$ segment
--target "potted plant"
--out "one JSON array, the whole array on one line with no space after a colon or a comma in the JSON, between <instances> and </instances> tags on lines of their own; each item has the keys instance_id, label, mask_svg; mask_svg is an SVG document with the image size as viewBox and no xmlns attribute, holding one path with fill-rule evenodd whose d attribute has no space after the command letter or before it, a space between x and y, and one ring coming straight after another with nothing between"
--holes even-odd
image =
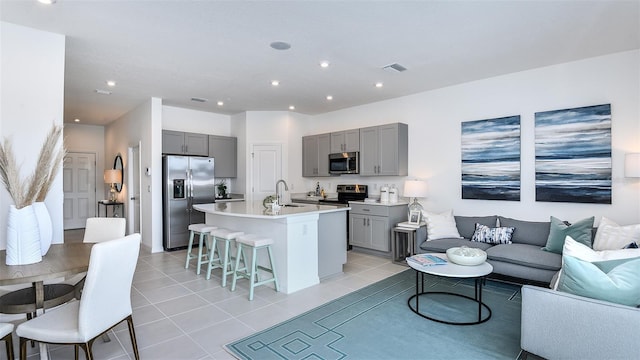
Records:
<instances>
[{"instance_id":1,"label":"potted plant","mask_svg":"<svg viewBox=\"0 0 640 360\"><path fill-rule=\"evenodd\" d=\"M227 189L226 180L222 179L224 180L222 180L216 184L217 190L218 191L217 198L227 198Z\"/></svg>"},{"instance_id":2,"label":"potted plant","mask_svg":"<svg viewBox=\"0 0 640 360\"><path fill-rule=\"evenodd\" d=\"M29 264L41 261L41 257L48 251L52 238L52 226L49 214L44 203L47 194L55 179L66 153L62 141L62 126L54 125L48 134L39 154L35 169L32 174L25 179L20 178L20 165L18 165L14 156L10 139L5 138L3 143L0 143L0 180L13 200L14 204L10 206L7 227L6 264L11 265Z\"/></svg>"}]
</instances>

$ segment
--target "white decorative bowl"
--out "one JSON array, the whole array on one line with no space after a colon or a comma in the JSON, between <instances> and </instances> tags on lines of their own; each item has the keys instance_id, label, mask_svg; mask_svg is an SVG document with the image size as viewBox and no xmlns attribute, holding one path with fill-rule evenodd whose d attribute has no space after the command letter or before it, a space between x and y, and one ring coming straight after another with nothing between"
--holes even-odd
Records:
<instances>
[{"instance_id":1,"label":"white decorative bowl","mask_svg":"<svg viewBox=\"0 0 640 360\"><path fill-rule=\"evenodd\" d=\"M459 265L472 266L478 265L484 263L486 260L487 256L486 252L480 249L473 248L469 248L465 246L460 247L449 248L446 252L447 258L452 262Z\"/></svg>"}]
</instances>

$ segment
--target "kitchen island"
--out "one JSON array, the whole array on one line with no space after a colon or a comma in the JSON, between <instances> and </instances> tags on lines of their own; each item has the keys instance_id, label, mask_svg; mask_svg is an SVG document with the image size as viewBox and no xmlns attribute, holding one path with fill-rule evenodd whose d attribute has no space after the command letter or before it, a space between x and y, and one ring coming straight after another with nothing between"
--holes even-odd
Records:
<instances>
[{"instance_id":1,"label":"kitchen island","mask_svg":"<svg viewBox=\"0 0 640 360\"><path fill-rule=\"evenodd\" d=\"M278 279L281 292L292 293L319 283L320 279L326 277L342 273L342 267L346 262L347 225L345 212L351 208L325 205L295 204L281 207L277 212L264 207L261 202L231 202L193 205L194 209L206 213L206 224L272 238L274 242L273 248ZM263 264L267 261L266 254L259 254L258 263Z\"/></svg>"}]
</instances>

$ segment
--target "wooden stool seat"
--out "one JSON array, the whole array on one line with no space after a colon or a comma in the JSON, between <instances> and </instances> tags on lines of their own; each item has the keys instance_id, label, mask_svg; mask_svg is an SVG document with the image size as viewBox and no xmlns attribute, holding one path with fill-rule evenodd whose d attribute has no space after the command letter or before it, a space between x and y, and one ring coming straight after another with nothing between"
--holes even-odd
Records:
<instances>
[{"instance_id":1,"label":"wooden stool seat","mask_svg":"<svg viewBox=\"0 0 640 360\"><path fill-rule=\"evenodd\" d=\"M244 234L244 232L230 229L220 228L211 231L212 241L212 245L209 250L209 260L206 279L210 279L211 271L216 268L222 268L222 281L221 286L226 287L226 281L227 275L233 274L233 265L231 261L233 258L230 251L231 243L235 243L236 238ZM221 254L217 247L217 242L219 241L224 242L224 252ZM217 251L218 257L214 256Z\"/></svg>"},{"instance_id":2,"label":"wooden stool seat","mask_svg":"<svg viewBox=\"0 0 640 360\"><path fill-rule=\"evenodd\" d=\"M199 276L201 268L201 265L206 262L204 259L208 259L208 251L203 254L203 244L205 237L207 242L204 246L208 248L212 245L209 242L209 238L211 231L217 229L217 227L201 223L191 224L187 227L190 232L189 239L187 250L185 269L189 268L189 263L191 259L197 258L197 267L196 272ZM192 255L193 241L195 234L199 234L199 247L198 256Z\"/></svg>"}]
</instances>

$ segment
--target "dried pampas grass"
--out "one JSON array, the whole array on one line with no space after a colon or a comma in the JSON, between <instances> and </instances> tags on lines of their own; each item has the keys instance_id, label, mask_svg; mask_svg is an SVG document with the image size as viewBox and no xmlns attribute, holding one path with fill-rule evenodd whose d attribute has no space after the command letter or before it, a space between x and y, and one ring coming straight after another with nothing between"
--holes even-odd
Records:
<instances>
[{"instance_id":1,"label":"dried pampas grass","mask_svg":"<svg viewBox=\"0 0 640 360\"><path fill-rule=\"evenodd\" d=\"M66 152L62 143L62 126L57 126L55 124L49 132L41 149L34 172L24 182L20 177L20 167L16 162L15 157L13 153L11 141L5 138L4 142L0 146L0 179L4 185L14 202L15 206L19 209L31 204L36 201L44 201L45 198L59 170L64 158Z\"/></svg>"}]
</instances>

